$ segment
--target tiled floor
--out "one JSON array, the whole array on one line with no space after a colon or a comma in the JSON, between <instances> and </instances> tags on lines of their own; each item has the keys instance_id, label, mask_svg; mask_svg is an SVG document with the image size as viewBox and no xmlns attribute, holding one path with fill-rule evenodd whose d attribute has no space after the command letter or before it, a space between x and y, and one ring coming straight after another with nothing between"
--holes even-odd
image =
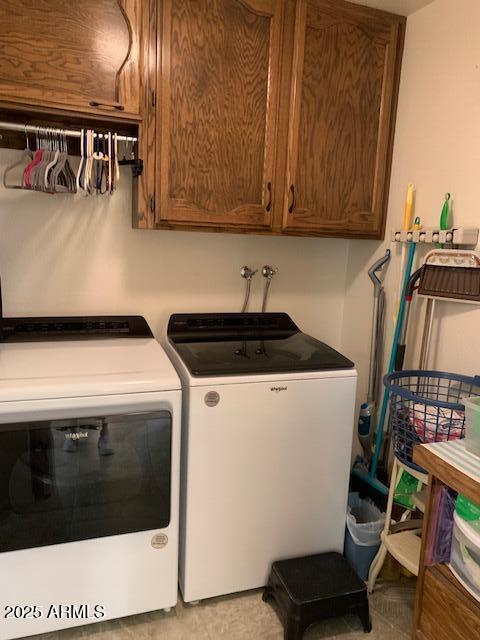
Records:
<instances>
[{"instance_id":1,"label":"tiled floor","mask_svg":"<svg viewBox=\"0 0 480 640\"><path fill-rule=\"evenodd\" d=\"M196 606L186 606L180 602L172 613L156 612L38 636L34 640L228 640L283 640L282 627L271 605L262 602L260 590L237 595L217 598L202 602ZM369 597L374 631L366 636L358 620L350 616L326 622L310 628L304 636L304 640L342 639L347 640L407 640L410 636L410 629L412 621L415 581L403 579L396 583L378 582L375 592Z\"/></svg>"}]
</instances>

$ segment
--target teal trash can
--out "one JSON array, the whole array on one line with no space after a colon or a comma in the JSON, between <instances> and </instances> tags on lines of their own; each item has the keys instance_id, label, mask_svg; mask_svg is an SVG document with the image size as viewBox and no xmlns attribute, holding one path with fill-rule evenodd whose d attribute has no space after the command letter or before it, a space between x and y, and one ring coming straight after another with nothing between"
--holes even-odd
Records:
<instances>
[{"instance_id":1,"label":"teal trash can","mask_svg":"<svg viewBox=\"0 0 480 640\"><path fill-rule=\"evenodd\" d=\"M346 558L362 580L367 581L370 566L380 547L381 535L385 522L385 516L372 501L360 498L359 493L349 493L346 521L345 548L344 554Z\"/></svg>"}]
</instances>

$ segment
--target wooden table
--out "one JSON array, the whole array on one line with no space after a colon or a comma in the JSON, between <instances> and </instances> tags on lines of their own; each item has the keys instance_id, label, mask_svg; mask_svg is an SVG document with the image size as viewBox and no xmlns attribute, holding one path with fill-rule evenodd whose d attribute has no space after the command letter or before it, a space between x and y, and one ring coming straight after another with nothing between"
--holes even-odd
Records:
<instances>
[{"instance_id":1,"label":"wooden table","mask_svg":"<svg viewBox=\"0 0 480 640\"><path fill-rule=\"evenodd\" d=\"M429 471L429 493L424 522L420 563L416 594L413 640L480 640L480 603L468 593L456 579L446 565L442 564L426 567L424 563L425 548L430 532L433 499L438 488L443 484L460 493L476 503L480 503L480 458L467 452L463 440L416 446L414 452L414 462Z\"/></svg>"}]
</instances>

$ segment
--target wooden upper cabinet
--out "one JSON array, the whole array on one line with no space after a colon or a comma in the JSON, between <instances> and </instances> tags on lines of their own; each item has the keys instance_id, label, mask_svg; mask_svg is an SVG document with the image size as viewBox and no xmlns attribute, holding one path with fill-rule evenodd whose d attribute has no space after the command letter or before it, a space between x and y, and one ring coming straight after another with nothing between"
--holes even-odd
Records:
<instances>
[{"instance_id":1,"label":"wooden upper cabinet","mask_svg":"<svg viewBox=\"0 0 480 640\"><path fill-rule=\"evenodd\" d=\"M140 86L140 39L142 28L142 11L148 3L141 0L85 0L68 2L64 0L0 0L0 100L4 103L35 106L136 119L140 118L141 107Z\"/></svg>"},{"instance_id":2,"label":"wooden upper cabinet","mask_svg":"<svg viewBox=\"0 0 480 640\"><path fill-rule=\"evenodd\" d=\"M182 225L231 228L238 227L267 229L271 227L279 79L280 34L284 3L278 0L164 0L160 42L161 64L159 70L161 101L157 124L159 135L158 141L157 226Z\"/></svg>"},{"instance_id":3,"label":"wooden upper cabinet","mask_svg":"<svg viewBox=\"0 0 480 640\"><path fill-rule=\"evenodd\" d=\"M404 18L336 0L298 0L293 45L293 53L287 171L285 184L282 228L291 233L380 238L384 230L400 59L403 41Z\"/></svg>"}]
</instances>

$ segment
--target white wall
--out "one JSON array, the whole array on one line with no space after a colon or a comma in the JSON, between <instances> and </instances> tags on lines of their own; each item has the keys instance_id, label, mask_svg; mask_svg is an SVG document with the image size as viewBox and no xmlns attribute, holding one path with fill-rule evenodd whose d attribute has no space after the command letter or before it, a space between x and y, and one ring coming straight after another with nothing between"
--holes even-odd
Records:
<instances>
[{"instance_id":1,"label":"white wall","mask_svg":"<svg viewBox=\"0 0 480 640\"><path fill-rule=\"evenodd\" d=\"M133 313L145 315L157 336L161 334L170 313L185 311L239 311L243 300L244 282L238 273L243 264L261 268L264 263L278 266L279 272L271 284L269 310L288 311L303 329L336 347L340 347L348 241L301 238L285 238L209 233L133 230L131 226L131 177L126 169L122 174L121 189L112 197L55 196L21 191L7 191L0 185L0 271L2 278L5 315L80 314L102 314ZM264 282L260 273L254 278L251 311L260 309ZM18 158L20 152L0 150L0 176L6 165Z\"/></svg>"},{"instance_id":2,"label":"white wall","mask_svg":"<svg viewBox=\"0 0 480 640\"><path fill-rule=\"evenodd\" d=\"M349 1L357 4L369 6L378 9L389 12L407 16L417 11L424 6L434 1L435 0L349 0Z\"/></svg>"},{"instance_id":3,"label":"white wall","mask_svg":"<svg viewBox=\"0 0 480 640\"><path fill-rule=\"evenodd\" d=\"M383 243L355 241L350 242L342 345L358 365L360 373L359 399L365 398L367 379L368 351L371 323L372 287L366 273L368 267L389 245L392 229L401 227L407 184L412 181L417 187L416 211L425 226L438 225L445 192L450 191L453 197L454 222L456 226L480 226L480 3L476 0L437 0L408 18L395 141L387 225L387 240ZM468 305L447 303L438 310L434 330L430 365L434 368L471 374L480 374L479 309ZM399 258L396 250L389 271L386 284L389 307L387 318L389 346L393 331L392 315L398 280ZM409 335L410 354L407 365L418 365L418 347L423 326L422 305L417 305L417 312L412 319L412 331Z\"/></svg>"}]
</instances>

